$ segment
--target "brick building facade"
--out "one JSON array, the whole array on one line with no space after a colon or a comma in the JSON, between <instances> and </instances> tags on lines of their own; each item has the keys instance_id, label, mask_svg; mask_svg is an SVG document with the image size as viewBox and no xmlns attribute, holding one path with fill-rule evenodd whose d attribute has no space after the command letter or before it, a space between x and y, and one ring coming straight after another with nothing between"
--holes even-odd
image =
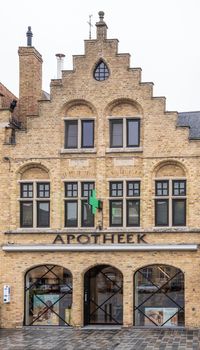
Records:
<instances>
[{"instance_id":1,"label":"brick building facade","mask_svg":"<svg viewBox=\"0 0 200 350\"><path fill-rule=\"evenodd\" d=\"M200 241L199 188L198 174L200 170L198 142L200 138L199 112L185 113L169 112L165 110L165 97L153 97L153 84L141 82L141 69L129 67L130 54L118 53L118 39L107 39L107 26L100 11L96 40L85 40L85 54L73 56L73 71L62 71L62 78L52 80L49 99L42 91L42 57L33 46L19 47L20 77L20 87L17 122L13 122L13 110L0 106L0 141L1 163L0 169L1 235L0 268L1 298L0 317L1 327L13 328L25 325L70 325L75 327L94 324L100 324L172 327L179 326L200 327L200 312L199 295L200 275L198 271L200 260L198 245Z\"/></svg>"}]
</instances>

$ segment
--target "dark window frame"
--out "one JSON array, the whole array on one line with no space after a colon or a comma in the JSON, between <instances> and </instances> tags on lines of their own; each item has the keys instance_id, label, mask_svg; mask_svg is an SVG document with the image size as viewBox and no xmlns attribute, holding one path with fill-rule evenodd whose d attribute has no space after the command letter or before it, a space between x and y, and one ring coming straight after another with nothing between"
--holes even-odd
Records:
<instances>
[{"instance_id":1,"label":"dark window frame","mask_svg":"<svg viewBox=\"0 0 200 350\"><path fill-rule=\"evenodd\" d=\"M181 196L185 197L187 192L186 184L186 180L172 180L172 196L177 197L181 197ZM177 189L180 191L181 190L180 186L180 183L184 183L184 194L175 194L174 191L175 193L175 189L174 184L177 183L179 184L179 185Z\"/></svg>"},{"instance_id":2,"label":"dark window frame","mask_svg":"<svg viewBox=\"0 0 200 350\"><path fill-rule=\"evenodd\" d=\"M92 215L92 209L90 205L89 207L88 200L86 199L81 199L81 227L94 227L95 220L94 215L93 213ZM91 216L92 220L90 225L88 225L84 224L84 204L88 205L91 212ZM84 198L86 198L85 196Z\"/></svg>"},{"instance_id":3,"label":"dark window frame","mask_svg":"<svg viewBox=\"0 0 200 350\"><path fill-rule=\"evenodd\" d=\"M37 214L37 218L36 221L37 225L36 227L38 228L42 227L46 228L50 227L50 201L44 200L43 201L37 200L37 206L36 210ZM39 224L39 205L43 203L48 204L48 223L47 225L43 225Z\"/></svg>"},{"instance_id":4,"label":"dark window frame","mask_svg":"<svg viewBox=\"0 0 200 350\"><path fill-rule=\"evenodd\" d=\"M139 180L135 180L131 181L129 180L127 181L126 182L126 197L140 197L140 185L141 185ZM134 193L137 189L134 189L134 185L137 184L138 184L138 189L139 193L138 195ZM133 184L133 189L131 190L129 188L129 184ZM132 196L130 193L129 195L129 191L133 191L133 192Z\"/></svg>"},{"instance_id":5,"label":"dark window frame","mask_svg":"<svg viewBox=\"0 0 200 350\"><path fill-rule=\"evenodd\" d=\"M81 148L94 148L94 126L95 128L94 120L92 119L81 119ZM91 146L87 146L83 145L83 141L84 137L83 132L83 124L86 123L91 123L92 125L92 144Z\"/></svg>"},{"instance_id":6,"label":"dark window frame","mask_svg":"<svg viewBox=\"0 0 200 350\"><path fill-rule=\"evenodd\" d=\"M139 227L140 225L140 199L126 199L126 226L129 227ZM129 224L129 218L128 203L130 203L131 202L138 203L139 212L138 219L138 223L136 224Z\"/></svg>"},{"instance_id":7,"label":"dark window frame","mask_svg":"<svg viewBox=\"0 0 200 350\"><path fill-rule=\"evenodd\" d=\"M128 148L135 147L139 147L140 145L140 119L132 118L126 118L126 147ZM129 144L129 128L128 126L129 122L137 122L137 126L138 138L138 142L134 144Z\"/></svg>"},{"instance_id":8,"label":"dark window frame","mask_svg":"<svg viewBox=\"0 0 200 350\"><path fill-rule=\"evenodd\" d=\"M124 190L124 186L123 181L110 181L109 186L109 196L115 198L123 197ZM117 194L118 191L122 191L122 195L117 195L119 194L114 195L113 196L112 191L114 191L114 189L112 189L112 185L113 185L116 184L116 188L115 190ZM120 189L119 190L118 185L121 185L122 183L122 189Z\"/></svg>"},{"instance_id":9,"label":"dark window frame","mask_svg":"<svg viewBox=\"0 0 200 350\"><path fill-rule=\"evenodd\" d=\"M155 201L155 226L158 227L165 227L169 226L169 199L167 198L156 198ZM165 224L158 224L157 221L157 202L160 202L158 201L163 201L167 203L167 223Z\"/></svg>"},{"instance_id":10,"label":"dark window frame","mask_svg":"<svg viewBox=\"0 0 200 350\"><path fill-rule=\"evenodd\" d=\"M95 80L99 82L104 81L108 79L110 75L110 72L106 63L101 59L96 65L94 70L93 72L93 76ZM103 67L102 65L103 63Z\"/></svg>"},{"instance_id":11,"label":"dark window frame","mask_svg":"<svg viewBox=\"0 0 200 350\"><path fill-rule=\"evenodd\" d=\"M24 183L20 183L20 198L25 198L29 199L30 197L32 200L33 196L33 182L22 182ZM23 187L26 185L27 186L32 186L32 190L27 189L26 191L22 189L24 188ZM25 193L23 192L28 192L26 193L32 192L32 196L26 196L22 195Z\"/></svg>"},{"instance_id":12,"label":"dark window frame","mask_svg":"<svg viewBox=\"0 0 200 350\"><path fill-rule=\"evenodd\" d=\"M172 226L176 227L181 226L179 227L186 226L186 198L173 198L172 201ZM174 207L175 205L173 204L177 202L184 202L184 224L178 224L176 223L175 225L175 211Z\"/></svg>"},{"instance_id":13,"label":"dark window frame","mask_svg":"<svg viewBox=\"0 0 200 350\"><path fill-rule=\"evenodd\" d=\"M65 200L65 227L78 227L78 199L74 200ZM76 203L76 206L77 216L75 225L68 225L67 222L67 204L69 203ZM74 197L69 197L72 198Z\"/></svg>"},{"instance_id":14,"label":"dark window frame","mask_svg":"<svg viewBox=\"0 0 200 350\"><path fill-rule=\"evenodd\" d=\"M20 222L20 227L23 228L37 228L44 227L49 228L50 226L50 202L51 190L50 181L37 181L33 180L32 182L20 182L20 198L19 202L20 202L19 208L20 212L19 214ZM39 211L38 207L38 203L47 203L47 201L49 206L48 215L48 226L45 225L39 226L39 217L38 215ZM23 203L32 203L32 224L30 225L23 225ZM33 196L31 197L23 197L23 185L27 185L25 184L32 184L32 190ZM48 191L49 197L44 197L39 194L40 190L39 189L39 185L48 185L49 187ZM44 194L46 190L44 188Z\"/></svg>"},{"instance_id":15,"label":"dark window frame","mask_svg":"<svg viewBox=\"0 0 200 350\"><path fill-rule=\"evenodd\" d=\"M37 189L36 187L37 194L37 198L41 198L39 199L43 198L46 199L50 198L50 184L51 183L47 182L43 181L45 182L37 182L36 185ZM39 189L40 185L44 185L42 186L48 185L49 187L49 189L48 190L45 190L45 188L42 190ZM49 196L43 195L45 196L40 196L40 193L38 192L43 191L44 194L48 191L49 195Z\"/></svg>"},{"instance_id":16,"label":"dark window frame","mask_svg":"<svg viewBox=\"0 0 200 350\"><path fill-rule=\"evenodd\" d=\"M109 122L109 127L110 143L110 148L123 148L124 141L123 132L123 118L119 118L115 119L110 119ZM112 144L113 140L113 125L114 123L118 124L122 124L122 145L116 145L116 146Z\"/></svg>"},{"instance_id":17,"label":"dark window frame","mask_svg":"<svg viewBox=\"0 0 200 350\"><path fill-rule=\"evenodd\" d=\"M65 191L65 198L77 198L78 196L78 182L76 181L72 182L74 181L70 182L66 182L64 183ZM72 189L70 190L67 189L68 184L69 185L72 185ZM66 193L69 191L73 192L72 193L72 196L70 196ZM75 190L73 187L73 185L76 185L77 187ZM73 195L76 190L77 194L76 196L74 195Z\"/></svg>"},{"instance_id":18,"label":"dark window frame","mask_svg":"<svg viewBox=\"0 0 200 350\"><path fill-rule=\"evenodd\" d=\"M95 189L95 181L65 181L64 184L64 196L65 194L64 203L64 227L75 227L79 228L86 227L94 227L95 225L95 217L93 213L92 215L92 210L90 205L88 209L91 209L91 213L92 217L91 223L89 225L85 224L84 215L84 204L82 203L88 203L90 195L92 194L92 190ZM70 202L77 202L77 218L76 222L78 224L73 226L71 225L67 225L67 203ZM73 196L67 196L67 185L69 185L70 184L76 184L77 188L77 196L71 197ZM73 195L73 189L71 189L72 193Z\"/></svg>"},{"instance_id":19,"label":"dark window frame","mask_svg":"<svg viewBox=\"0 0 200 350\"><path fill-rule=\"evenodd\" d=\"M28 201L24 200L22 201L20 201L20 227L23 228L33 228L33 200ZM32 204L32 224L30 225L24 225L23 222L23 204L27 204L26 203Z\"/></svg>"},{"instance_id":20,"label":"dark window frame","mask_svg":"<svg viewBox=\"0 0 200 350\"><path fill-rule=\"evenodd\" d=\"M112 227L123 227L123 199L110 199L109 202L109 226ZM113 224L112 221L112 203L117 203L115 202L120 202L122 206L122 207L121 223L119 224Z\"/></svg>"},{"instance_id":21,"label":"dark window frame","mask_svg":"<svg viewBox=\"0 0 200 350\"><path fill-rule=\"evenodd\" d=\"M156 180L155 183L155 195L158 197L168 197L169 195L169 180ZM167 183L167 190L167 194L158 194L158 192L159 190L163 192L165 189L166 191L165 187L164 189L162 185L162 187L163 188L159 189L157 187L158 183L162 183L160 184L164 185L162 184Z\"/></svg>"},{"instance_id":22,"label":"dark window frame","mask_svg":"<svg viewBox=\"0 0 200 350\"><path fill-rule=\"evenodd\" d=\"M81 183L81 197L82 199L89 198L91 194L90 195L90 190L91 192L94 188L95 190L95 182L93 181L84 181L82 182ZM93 188L90 189L89 187L87 190L84 189L84 185L93 185ZM87 196L83 194L84 192L84 191L88 191L88 195Z\"/></svg>"},{"instance_id":23,"label":"dark window frame","mask_svg":"<svg viewBox=\"0 0 200 350\"><path fill-rule=\"evenodd\" d=\"M64 141L65 141L64 143L65 149L77 149L78 147L78 119L74 119L70 120L65 120L65 137ZM76 139L77 143L76 146L71 147L67 146L68 132L68 125L70 124L77 125L77 141Z\"/></svg>"}]
</instances>

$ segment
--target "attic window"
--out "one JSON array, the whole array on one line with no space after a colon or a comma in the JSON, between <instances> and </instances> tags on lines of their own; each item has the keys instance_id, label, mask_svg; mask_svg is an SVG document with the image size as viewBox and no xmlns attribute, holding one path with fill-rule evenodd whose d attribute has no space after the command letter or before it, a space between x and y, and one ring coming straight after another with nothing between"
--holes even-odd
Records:
<instances>
[{"instance_id":1,"label":"attic window","mask_svg":"<svg viewBox=\"0 0 200 350\"><path fill-rule=\"evenodd\" d=\"M98 81L102 81L108 79L109 75L109 71L107 65L102 61L100 61L97 65L94 71L94 78Z\"/></svg>"}]
</instances>

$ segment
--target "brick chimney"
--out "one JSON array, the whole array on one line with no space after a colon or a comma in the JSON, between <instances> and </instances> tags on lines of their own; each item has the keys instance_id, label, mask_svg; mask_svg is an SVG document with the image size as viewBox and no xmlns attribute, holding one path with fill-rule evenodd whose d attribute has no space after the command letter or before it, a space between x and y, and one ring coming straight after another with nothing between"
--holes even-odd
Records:
<instances>
[{"instance_id":1,"label":"brick chimney","mask_svg":"<svg viewBox=\"0 0 200 350\"><path fill-rule=\"evenodd\" d=\"M32 46L32 36L31 27L28 27L27 38L27 47L19 47L18 53L19 55L19 122L20 120L25 127L26 125L26 116L34 116L38 115L38 101L42 96L42 62L43 62L41 54Z\"/></svg>"}]
</instances>

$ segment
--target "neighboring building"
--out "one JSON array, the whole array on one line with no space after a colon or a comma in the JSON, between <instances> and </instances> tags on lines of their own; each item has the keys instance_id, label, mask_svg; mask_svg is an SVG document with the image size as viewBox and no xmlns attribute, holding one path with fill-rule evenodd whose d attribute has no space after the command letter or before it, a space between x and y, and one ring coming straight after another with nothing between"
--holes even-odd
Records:
<instances>
[{"instance_id":1,"label":"neighboring building","mask_svg":"<svg viewBox=\"0 0 200 350\"><path fill-rule=\"evenodd\" d=\"M200 170L200 112L184 113L166 112L164 97L153 97L153 83L141 83L141 68L129 68L130 55L118 53L118 39L107 39L107 26L104 21L104 14L100 12L100 19L97 25L97 39L85 41L85 54L73 56L73 71L62 71L62 78L51 80L50 97L42 92L42 57L32 45L29 36L28 47L19 47L20 73L20 88L18 112L12 124L13 110L2 108L0 112L1 123L0 140L1 164L0 168L1 238L1 289L4 293L1 298L0 321L2 327L12 328L27 325L71 325L76 327L91 324L122 324L126 326L179 326L200 327L200 252L198 246L200 242L200 183L198 178Z\"/></svg>"}]
</instances>

